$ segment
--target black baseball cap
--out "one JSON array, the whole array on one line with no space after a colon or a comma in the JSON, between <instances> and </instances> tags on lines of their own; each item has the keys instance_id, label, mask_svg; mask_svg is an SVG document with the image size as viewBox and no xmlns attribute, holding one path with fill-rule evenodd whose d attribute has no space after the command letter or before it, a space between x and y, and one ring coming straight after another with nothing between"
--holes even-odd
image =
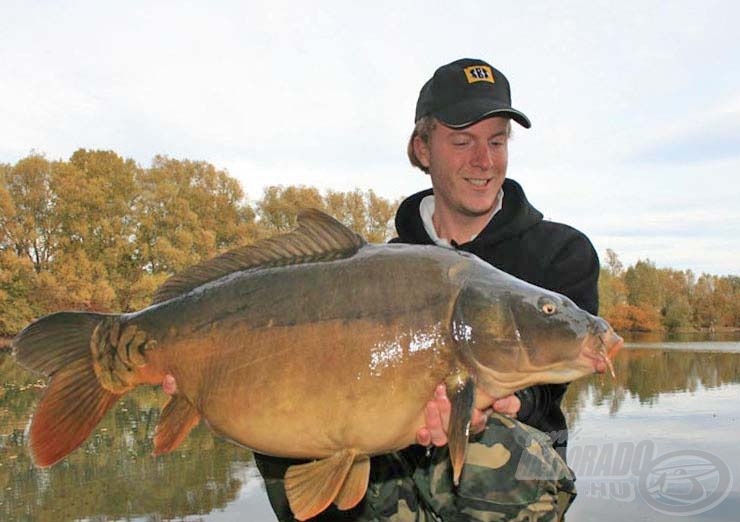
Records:
<instances>
[{"instance_id":1,"label":"black baseball cap","mask_svg":"<svg viewBox=\"0 0 740 522\"><path fill-rule=\"evenodd\" d=\"M526 128L531 126L530 120L521 112L512 108L509 82L502 73L483 60L465 58L452 62L437 69L432 78L425 83L420 92L416 108L415 122L427 115L433 116L450 128L464 128L490 116L507 116Z\"/></svg>"}]
</instances>

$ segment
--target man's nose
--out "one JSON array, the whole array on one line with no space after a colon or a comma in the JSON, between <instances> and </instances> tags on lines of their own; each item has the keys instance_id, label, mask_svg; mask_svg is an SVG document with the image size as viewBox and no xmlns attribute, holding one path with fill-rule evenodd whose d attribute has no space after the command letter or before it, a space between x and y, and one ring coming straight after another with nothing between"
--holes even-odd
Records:
<instances>
[{"instance_id":1,"label":"man's nose","mask_svg":"<svg viewBox=\"0 0 740 522\"><path fill-rule=\"evenodd\" d=\"M493 163L491 156L491 151L486 143L477 143L473 151L473 155L471 163L474 166L483 169L490 169Z\"/></svg>"}]
</instances>

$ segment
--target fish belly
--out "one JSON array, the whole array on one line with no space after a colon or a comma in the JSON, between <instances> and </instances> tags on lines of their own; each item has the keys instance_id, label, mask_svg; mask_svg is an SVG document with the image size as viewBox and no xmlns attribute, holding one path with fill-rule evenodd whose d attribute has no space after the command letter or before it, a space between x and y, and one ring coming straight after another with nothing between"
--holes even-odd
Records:
<instances>
[{"instance_id":1,"label":"fish belly","mask_svg":"<svg viewBox=\"0 0 740 522\"><path fill-rule=\"evenodd\" d=\"M352 323L351 328L337 321L309 326L276 328L255 332L243 332L223 341L229 344L223 351L224 357L205 367L200 390L193 390L195 402L214 431L238 443L264 453L290 457L321 457L330 455L343 448L354 448L364 453L373 454L401 448L413 443L416 430L423 425L423 407L432 396L435 385L449 372L449 364L443 354L444 342L421 350L414 344L413 336L387 327L380 332L376 325Z\"/></svg>"}]
</instances>

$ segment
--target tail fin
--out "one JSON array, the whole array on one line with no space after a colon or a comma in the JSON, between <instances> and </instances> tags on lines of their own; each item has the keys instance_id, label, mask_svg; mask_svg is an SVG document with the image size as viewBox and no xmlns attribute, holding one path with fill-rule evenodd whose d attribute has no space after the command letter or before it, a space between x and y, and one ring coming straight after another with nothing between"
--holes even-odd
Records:
<instances>
[{"instance_id":1,"label":"tail fin","mask_svg":"<svg viewBox=\"0 0 740 522\"><path fill-rule=\"evenodd\" d=\"M14 340L12 344L17 361L29 369L51 378L33 417L30 433L30 448L36 465L44 467L54 464L82 444L105 414L116 402L121 395L110 392L101 386L94 372L90 342L95 328L106 315L80 312L61 312L44 317L24 329Z\"/></svg>"}]
</instances>

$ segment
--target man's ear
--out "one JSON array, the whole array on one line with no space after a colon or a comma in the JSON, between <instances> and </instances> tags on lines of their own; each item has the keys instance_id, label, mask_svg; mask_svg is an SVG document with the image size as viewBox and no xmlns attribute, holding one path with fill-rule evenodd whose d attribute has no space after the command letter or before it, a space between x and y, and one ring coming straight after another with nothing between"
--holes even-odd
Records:
<instances>
[{"instance_id":1,"label":"man's ear","mask_svg":"<svg viewBox=\"0 0 740 522\"><path fill-rule=\"evenodd\" d=\"M430 150L429 145L418 135L413 138L413 146L416 157L421 165L428 169L430 165Z\"/></svg>"}]
</instances>

